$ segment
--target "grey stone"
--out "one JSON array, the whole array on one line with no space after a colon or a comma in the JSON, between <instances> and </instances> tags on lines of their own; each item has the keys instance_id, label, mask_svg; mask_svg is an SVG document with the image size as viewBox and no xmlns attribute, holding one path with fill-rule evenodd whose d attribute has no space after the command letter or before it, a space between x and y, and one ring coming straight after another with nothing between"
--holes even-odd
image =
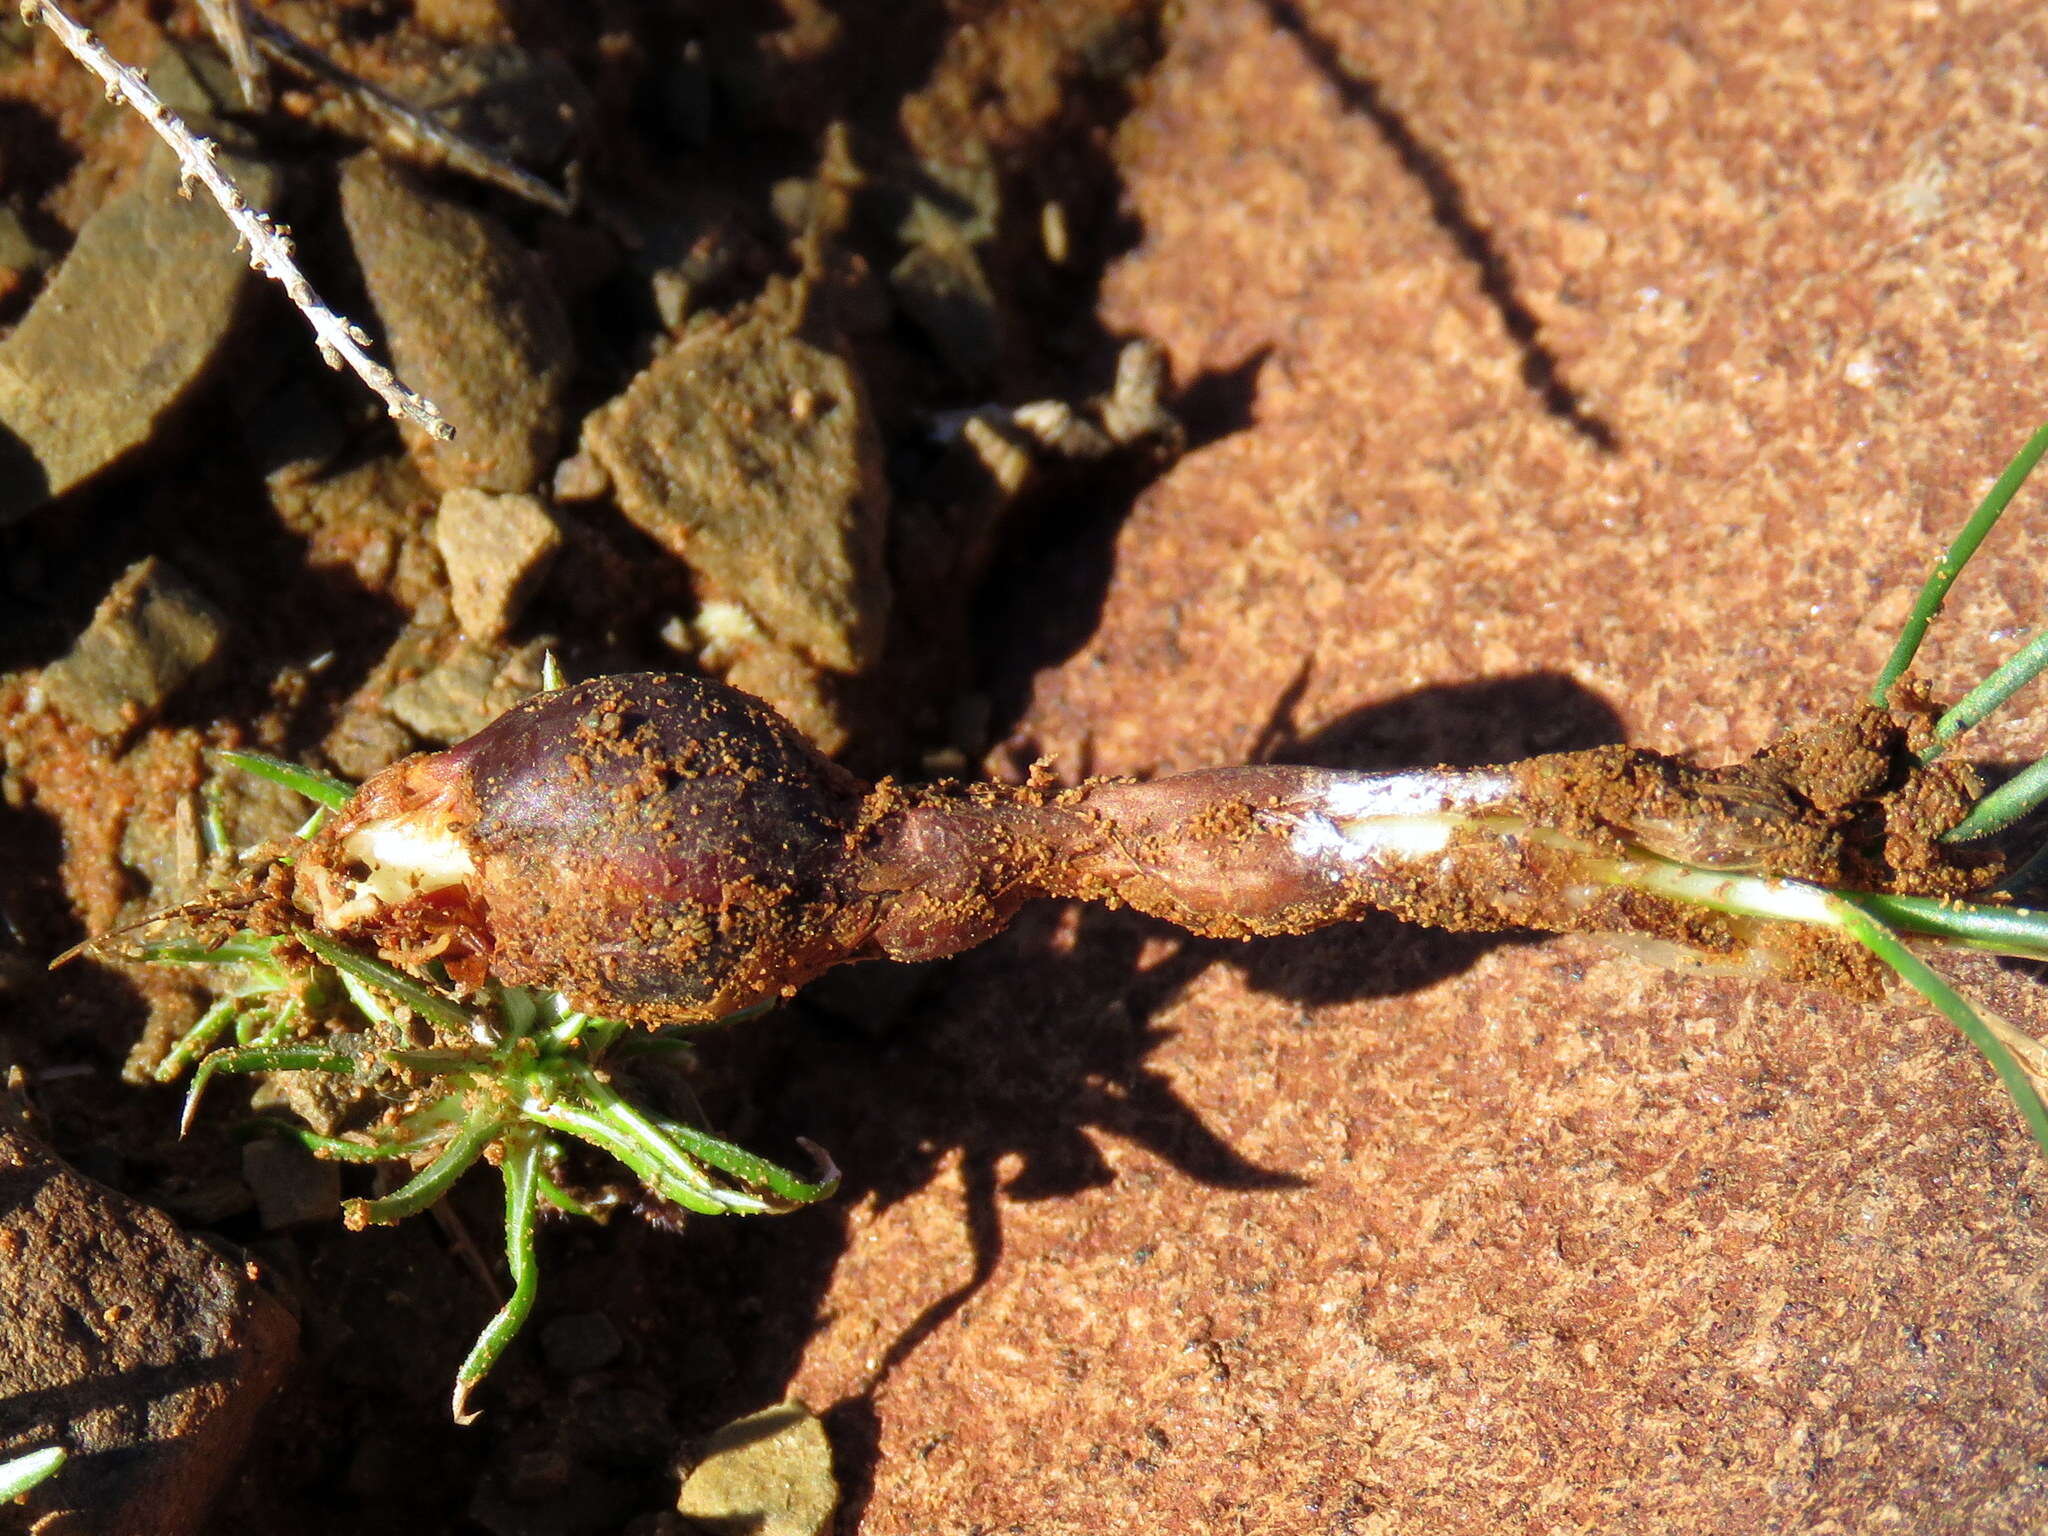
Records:
<instances>
[{"instance_id":1,"label":"grey stone","mask_svg":"<svg viewBox=\"0 0 2048 1536\"><path fill-rule=\"evenodd\" d=\"M87 221L64 261L12 333L0 342L0 523L12 520L79 484L150 438L163 416L202 375L225 338L250 274L231 225L205 196L180 197L176 160L162 148L151 153L132 187L111 199ZM279 178L270 167L222 152L219 162L255 204L265 205L275 196Z\"/></svg>"},{"instance_id":2,"label":"grey stone","mask_svg":"<svg viewBox=\"0 0 2048 1536\"><path fill-rule=\"evenodd\" d=\"M439 406L458 434L453 442L437 443L409 426L407 440L428 480L442 490L463 486L506 492L532 490L548 471L563 422L563 400L573 363L568 320L535 261L497 220L423 190L410 176L372 153L348 161L341 176L341 212L398 373Z\"/></svg>"},{"instance_id":3,"label":"grey stone","mask_svg":"<svg viewBox=\"0 0 2048 1536\"><path fill-rule=\"evenodd\" d=\"M691 565L708 593L743 605L772 637L832 671L856 673L874 662L882 643L890 597L882 553L888 508L877 434L859 377L847 360L759 313L734 328L707 327L686 337L642 372L626 391L586 420L583 444L608 470L623 514Z\"/></svg>"},{"instance_id":4,"label":"grey stone","mask_svg":"<svg viewBox=\"0 0 2048 1536\"><path fill-rule=\"evenodd\" d=\"M991 378L1001 358L1001 325L996 298L974 248L959 240L941 237L916 246L890 271L890 286L898 304L963 381L979 386Z\"/></svg>"},{"instance_id":5,"label":"grey stone","mask_svg":"<svg viewBox=\"0 0 2048 1536\"><path fill-rule=\"evenodd\" d=\"M292 1226L332 1222L339 1214L341 1194L339 1166L317 1158L302 1147L279 1137L263 1137L247 1143L242 1150L242 1176L255 1198L260 1224L265 1231L278 1231Z\"/></svg>"},{"instance_id":6,"label":"grey stone","mask_svg":"<svg viewBox=\"0 0 2048 1536\"><path fill-rule=\"evenodd\" d=\"M288 1370L296 1351L296 1321L258 1284L254 1268L184 1235L166 1215L87 1180L58 1159L25 1129L17 1101L0 1094L0 1342L0 1458L57 1442L72 1450L70 1467L8 1511L28 1529L107 1536L176 1536L199 1529L212 1500L235 1469L265 1401Z\"/></svg>"},{"instance_id":7,"label":"grey stone","mask_svg":"<svg viewBox=\"0 0 2048 1536\"><path fill-rule=\"evenodd\" d=\"M456 489L443 494L434 534L447 569L452 607L465 635L487 644L501 638L510 628L563 542L563 535L545 505L535 496Z\"/></svg>"},{"instance_id":8,"label":"grey stone","mask_svg":"<svg viewBox=\"0 0 2048 1536\"><path fill-rule=\"evenodd\" d=\"M828 1528L837 1507L839 1492L832 1470L831 1449L821 1421L801 1402L793 1400L727 1424L710 1438L701 1460L681 1485L676 1510L705 1532L725 1536L744 1531L753 1536L817 1536Z\"/></svg>"},{"instance_id":9,"label":"grey stone","mask_svg":"<svg viewBox=\"0 0 2048 1536\"><path fill-rule=\"evenodd\" d=\"M67 654L45 668L40 684L47 700L66 715L102 735L118 736L154 716L177 689L217 656L225 636L225 624L218 612L163 561L151 556L128 569L101 602L91 622Z\"/></svg>"}]
</instances>

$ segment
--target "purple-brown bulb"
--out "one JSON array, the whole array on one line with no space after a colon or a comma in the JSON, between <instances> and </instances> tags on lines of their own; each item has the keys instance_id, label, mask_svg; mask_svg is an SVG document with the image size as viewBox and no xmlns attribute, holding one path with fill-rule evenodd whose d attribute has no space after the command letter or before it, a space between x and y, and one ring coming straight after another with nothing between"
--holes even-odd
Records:
<instances>
[{"instance_id":1,"label":"purple-brown bulb","mask_svg":"<svg viewBox=\"0 0 2048 1536\"><path fill-rule=\"evenodd\" d=\"M846 847L859 819L863 786L819 755L777 714L740 692L699 678L647 674L598 679L529 699L454 748L403 760L370 780L297 866L297 901L323 929L369 939L402 963L441 958L458 979L557 988L585 1010L648 1022L707 1021L788 988L863 949L874 902L847 892Z\"/></svg>"}]
</instances>

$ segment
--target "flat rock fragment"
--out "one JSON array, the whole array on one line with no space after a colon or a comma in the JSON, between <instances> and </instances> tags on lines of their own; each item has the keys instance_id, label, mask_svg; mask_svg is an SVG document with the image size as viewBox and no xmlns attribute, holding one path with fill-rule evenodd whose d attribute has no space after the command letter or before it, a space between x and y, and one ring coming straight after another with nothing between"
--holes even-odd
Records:
<instances>
[{"instance_id":1,"label":"flat rock fragment","mask_svg":"<svg viewBox=\"0 0 2048 1536\"><path fill-rule=\"evenodd\" d=\"M55 1443L70 1450L68 1465L11 1512L44 1536L175 1536L199 1529L210 1503L234 1470L266 1399L283 1378L296 1352L297 1322L254 1279L252 1268L182 1234L168 1216L87 1180L58 1159L23 1127L18 1103L0 1095L0 1317L0 1459Z\"/></svg>"},{"instance_id":2,"label":"flat rock fragment","mask_svg":"<svg viewBox=\"0 0 2048 1536\"><path fill-rule=\"evenodd\" d=\"M460 487L443 495L435 527L435 538L447 568L452 606L465 636L489 644L506 634L562 544L562 532L539 497L517 493L499 494Z\"/></svg>"},{"instance_id":3,"label":"flat rock fragment","mask_svg":"<svg viewBox=\"0 0 2048 1536\"><path fill-rule=\"evenodd\" d=\"M701 1460L680 1487L676 1510L706 1533L748 1532L752 1536L817 1536L828 1528L838 1503L838 1487L832 1471L831 1450L822 1422L801 1402L793 1400L734 1421L712 1434Z\"/></svg>"},{"instance_id":4,"label":"flat rock fragment","mask_svg":"<svg viewBox=\"0 0 2048 1536\"><path fill-rule=\"evenodd\" d=\"M563 426L563 398L572 366L572 340L560 303L533 259L503 226L486 215L425 191L407 174L374 154L363 154L345 164L340 182L343 218L398 374L437 404L458 435L443 444L408 426L407 439L427 479L442 490L465 486L501 492L531 491L552 468L554 445Z\"/></svg>"},{"instance_id":5,"label":"flat rock fragment","mask_svg":"<svg viewBox=\"0 0 2048 1536\"><path fill-rule=\"evenodd\" d=\"M90 623L69 652L44 670L41 687L47 699L61 712L103 736L118 736L153 717L181 686L215 659L226 636L222 615L166 563L152 555L129 568L103 598Z\"/></svg>"},{"instance_id":6,"label":"flat rock fragment","mask_svg":"<svg viewBox=\"0 0 2048 1536\"><path fill-rule=\"evenodd\" d=\"M161 147L151 153L132 186L109 201L87 221L61 266L12 333L0 342L0 523L8 522L76 486L150 438L163 416L202 375L225 339L250 273L235 233L218 208L202 196L181 197L175 159ZM270 167L223 153L218 159L254 204L268 205L280 180Z\"/></svg>"},{"instance_id":7,"label":"flat rock fragment","mask_svg":"<svg viewBox=\"0 0 2048 1536\"><path fill-rule=\"evenodd\" d=\"M623 514L685 561L712 593L742 604L774 639L828 670L855 674L874 662L882 642L889 600L882 550L888 508L878 437L858 375L846 359L760 315L730 329L707 328L686 337L643 371L624 392L585 421L584 444L609 473Z\"/></svg>"},{"instance_id":8,"label":"flat rock fragment","mask_svg":"<svg viewBox=\"0 0 2048 1536\"><path fill-rule=\"evenodd\" d=\"M384 703L387 713L425 741L445 745L462 740L537 690L541 660L548 642L538 639L508 657L465 640L433 669L391 690Z\"/></svg>"}]
</instances>

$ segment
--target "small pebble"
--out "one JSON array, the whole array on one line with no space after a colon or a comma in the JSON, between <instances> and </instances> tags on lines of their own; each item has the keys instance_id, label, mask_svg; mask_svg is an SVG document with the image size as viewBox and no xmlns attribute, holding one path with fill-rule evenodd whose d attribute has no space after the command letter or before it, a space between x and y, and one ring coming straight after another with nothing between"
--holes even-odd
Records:
<instances>
[{"instance_id":1,"label":"small pebble","mask_svg":"<svg viewBox=\"0 0 2048 1536\"><path fill-rule=\"evenodd\" d=\"M562 532L540 499L526 494L499 494L458 487L442 496L434 536L447 568L452 606L465 636L486 645L502 638L511 628L563 543Z\"/></svg>"},{"instance_id":2,"label":"small pebble","mask_svg":"<svg viewBox=\"0 0 2048 1536\"><path fill-rule=\"evenodd\" d=\"M227 633L222 615L166 563L152 556L129 568L103 598L91 622L68 653L45 669L40 683L45 697L64 714L104 736L118 736L153 717L176 691L217 656Z\"/></svg>"},{"instance_id":3,"label":"small pebble","mask_svg":"<svg viewBox=\"0 0 2048 1536\"><path fill-rule=\"evenodd\" d=\"M747 1531L753 1536L818 1536L830 1526L840 1494L832 1469L831 1448L822 1423L802 1402L793 1400L727 1424L711 1436L701 1460L682 1485L676 1511L710 1531Z\"/></svg>"}]
</instances>

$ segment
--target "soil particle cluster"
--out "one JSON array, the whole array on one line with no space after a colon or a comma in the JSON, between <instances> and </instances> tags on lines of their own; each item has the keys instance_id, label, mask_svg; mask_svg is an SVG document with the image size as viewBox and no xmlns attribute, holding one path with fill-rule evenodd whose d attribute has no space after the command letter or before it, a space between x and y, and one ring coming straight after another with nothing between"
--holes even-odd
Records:
<instances>
[{"instance_id":1,"label":"soil particle cluster","mask_svg":"<svg viewBox=\"0 0 2048 1536\"><path fill-rule=\"evenodd\" d=\"M1960 896L1991 883L2000 871L1997 857L1944 846L1940 840L1983 791L1971 768L1946 761L1923 767L1912 749L1924 735L1924 722L1865 708L1797 728L1744 762L1705 770L1667 755L1620 747L1539 757L1513 770L1530 820L1602 844L1634 842L1678 862L1854 889L1927 896Z\"/></svg>"}]
</instances>

